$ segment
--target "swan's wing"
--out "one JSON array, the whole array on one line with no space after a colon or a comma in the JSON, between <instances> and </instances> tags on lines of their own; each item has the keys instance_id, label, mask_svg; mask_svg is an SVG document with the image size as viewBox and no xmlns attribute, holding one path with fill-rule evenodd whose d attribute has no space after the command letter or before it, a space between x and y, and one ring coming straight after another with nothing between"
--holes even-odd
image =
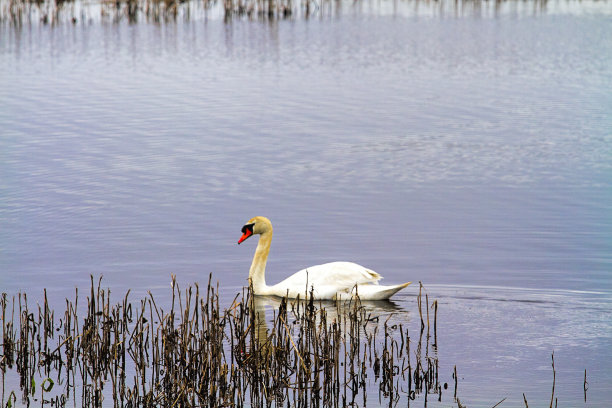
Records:
<instances>
[{"instance_id":1,"label":"swan's wing","mask_svg":"<svg viewBox=\"0 0 612 408\"><path fill-rule=\"evenodd\" d=\"M343 291L349 291L357 284L377 284L382 277L377 273L360 265L350 262L334 262L314 266L301 270L274 286L275 288L304 293L314 286L315 290L323 290L324 287L334 292Z\"/></svg>"}]
</instances>

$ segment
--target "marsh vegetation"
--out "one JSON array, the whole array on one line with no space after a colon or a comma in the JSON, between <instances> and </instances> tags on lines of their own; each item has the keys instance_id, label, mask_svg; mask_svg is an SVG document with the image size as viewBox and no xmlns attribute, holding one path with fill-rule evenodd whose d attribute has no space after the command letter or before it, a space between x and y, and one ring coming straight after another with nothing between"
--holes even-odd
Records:
<instances>
[{"instance_id":1,"label":"marsh vegetation","mask_svg":"<svg viewBox=\"0 0 612 408\"><path fill-rule=\"evenodd\" d=\"M95 21L114 22L126 21L133 24L142 21L158 23L180 20L205 19L216 16L222 16L227 22L236 19L259 20L270 20L338 16L344 8L374 7L371 1L349 3L339 0L103 0L91 2L80 0L0 0L0 22L7 22L18 27L24 24L88 24ZM491 2L483 0L440 1L420 0L393 0L383 3L377 3L375 7L390 8L396 11L403 6L414 10L429 9L432 13L463 15L500 14L504 9L517 10L531 14L538 14L546 10L549 0L535 0L528 4L515 0L495 0Z\"/></svg>"},{"instance_id":2,"label":"marsh vegetation","mask_svg":"<svg viewBox=\"0 0 612 408\"><path fill-rule=\"evenodd\" d=\"M157 303L152 295L137 302L129 300L129 291L119 303L110 302L110 291L92 278L91 289L85 296L76 291L74 301L66 300L65 310L58 312L50 308L45 294L43 304L29 305L27 294L3 295L0 303L2 320L2 356L0 361L3 383L2 405L31 404L36 401L53 406L254 406L392 406L417 399L426 406L429 400L441 401L443 392L457 396L457 373L439 373L436 338L437 302L429 303L427 294L420 292L417 301L421 330L412 334L404 324L390 321L392 313L383 314L377 305L365 305L358 300L325 304L312 300L266 299L273 302L272 317L266 318L266 300L257 297L247 288L222 310L217 288L211 280L203 290L197 285L181 290L173 279L171 302L165 307ZM440 380L441 376L455 379L451 386Z\"/></svg>"}]
</instances>

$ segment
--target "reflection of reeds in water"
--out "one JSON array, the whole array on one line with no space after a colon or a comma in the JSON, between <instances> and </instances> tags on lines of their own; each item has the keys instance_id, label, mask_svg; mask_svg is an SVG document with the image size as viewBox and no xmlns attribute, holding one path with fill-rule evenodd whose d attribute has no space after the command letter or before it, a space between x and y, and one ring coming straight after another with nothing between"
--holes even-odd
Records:
<instances>
[{"instance_id":1,"label":"reflection of reeds in water","mask_svg":"<svg viewBox=\"0 0 612 408\"><path fill-rule=\"evenodd\" d=\"M436 15L444 16L449 15L459 16L470 15L477 17L488 15L497 16L505 10L513 13L538 14L546 11L548 0L489 0L390 0L382 3L371 0L348 1L344 0L101 0L90 2L83 0L0 0L0 23L7 22L17 26L38 21L44 24L83 23L94 21L108 21L117 22L125 20L133 24L141 19L155 23L175 21L180 18L188 21L200 17L207 18L211 11L221 12L226 21L243 18L265 20L304 18L308 19L312 16L327 17L340 15L343 7L352 7L357 11L365 4L376 7L390 7L396 12L401 7L413 14Z\"/></svg>"},{"instance_id":2,"label":"reflection of reeds in water","mask_svg":"<svg viewBox=\"0 0 612 408\"><path fill-rule=\"evenodd\" d=\"M400 400L412 400L421 395L426 406L428 395L441 399L443 387L439 384L437 351L429 345L430 337L422 326L415 348L407 328L393 320L393 303L363 304L357 300L348 303L324 304L313 301L293 301L254 297L249 289L235 298L230 307L221 311L217 288L209 283L203 295L197 285L181 291L174 280L169 310L164 310L151 295L136 304L128 301L128 293L118 304L110 305L110 293L92 279L91 289L85 304L80 306L78 290L73 302L66 300L66 310L59 316L48 306L46 295L41 306L31 310L25 293L11 299L4 293L0 301L2 321L2 355L0 363L4 391L18 377L23 403L29 404L35 397L62 406L68 403L87 406L109 405L109 399L116 406L317 406L332 407L367 404L369 396L378 394L378 399L371 404L395 406ZM17 403L16 392L3 392L1 405ZM265 305L273 305L273 318L265 318ZM78 310L84 310L84 318L78 316Z\"/></svg>"}]
</instances>

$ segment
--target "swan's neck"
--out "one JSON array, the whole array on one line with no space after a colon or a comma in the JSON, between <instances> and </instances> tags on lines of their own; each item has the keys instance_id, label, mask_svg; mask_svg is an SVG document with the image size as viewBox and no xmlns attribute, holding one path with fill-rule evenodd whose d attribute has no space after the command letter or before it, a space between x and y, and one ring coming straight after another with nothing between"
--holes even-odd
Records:
<instances>
[{"instance_id":1,"label":"swan's neck","mask_svg":"<svg viewBox=\"0 0 612 408\"><path fill-rule=\"evenodd\" d=\"M255 253L249 274L249 280L252 285L255 294L265 294L267 287L265 280L265 271L267 260L269 254L272 237L272 231L266 231L260 235L259 241Z\"/></svg>"}]
</instances>

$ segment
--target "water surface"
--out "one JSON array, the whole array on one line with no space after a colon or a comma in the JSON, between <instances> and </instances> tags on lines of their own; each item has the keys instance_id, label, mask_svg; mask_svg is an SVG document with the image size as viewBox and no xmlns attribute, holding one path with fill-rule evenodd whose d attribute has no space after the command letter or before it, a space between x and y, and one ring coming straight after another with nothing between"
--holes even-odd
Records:
<instances>
[{"instance_id":1,"label":"water surface","mask_svg":"<svg viewBox=\"0 0 612 408\"><path fill-rule=\"evenodd\" d=\"M229 299L245 284L255 242L236 245L243 223L254 215L266 215L276 227L267 277L270 283L311 264L351 259L385 275L385 282L422 281L432 298L439 299L439 357L447 380L457 365L461 402L469 406L491 406L508 396L502 407L522 404L523 392L531 405L549 404L552 381L551 352L555 352L558 403L604 407L612 398L612 276L612 31L610 2L533 2L475 3L384 2L340 2L305 18L301 9L290 20L225 19L218 7L167 22L102 18L92 5L76 23L41 24L37 18L18 27L5 20L0 26L0 287L9 294L24 290L35 300L45 287L58 304L99 275L119 298L130 287L135 299L151 291L161 298L169 294L170 273L183 283L206 282L211 272ZM414 325L416 286L393 299ZM583 391L584 369L590 382L585 405Z\"/></svg>"}]
</instances>

